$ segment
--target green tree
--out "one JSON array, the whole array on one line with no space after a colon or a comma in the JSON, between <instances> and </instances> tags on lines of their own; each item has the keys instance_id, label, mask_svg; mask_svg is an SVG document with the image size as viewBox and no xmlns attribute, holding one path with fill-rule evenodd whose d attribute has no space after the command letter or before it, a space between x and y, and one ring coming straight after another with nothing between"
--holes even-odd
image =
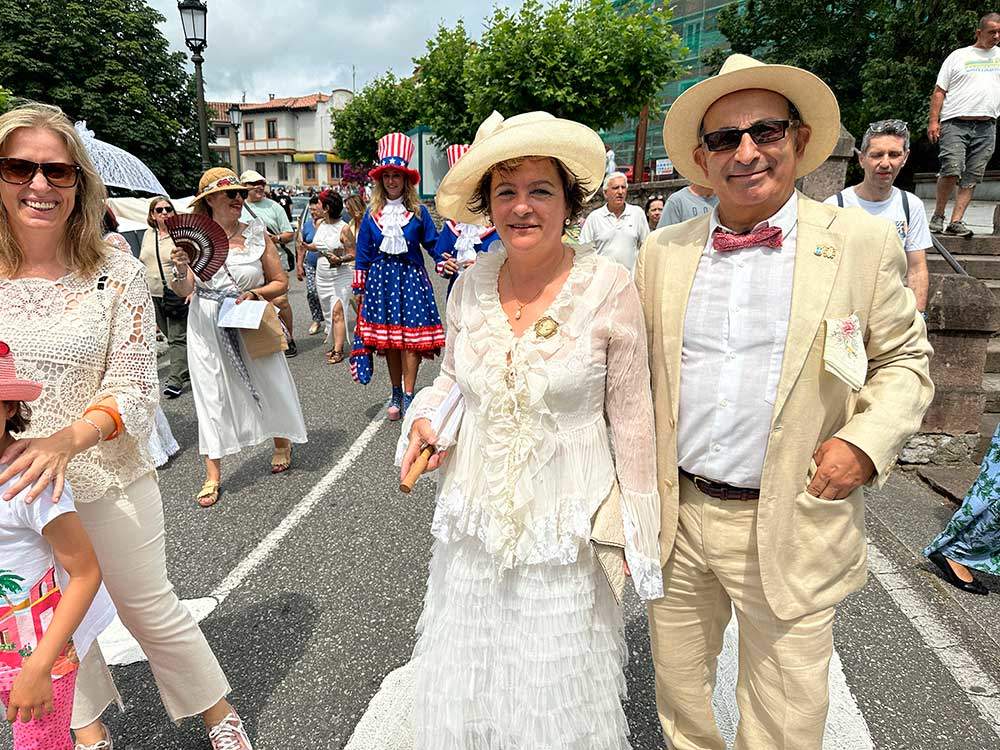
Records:
<instances>
[{"instance_id":1,"label":"green tree","mask_svg":"<svg viewBox=\"0 0 1000 750\"><path fill-rule=\"evenodd\" d=\"M398 80L390 71L363 88L344 109L332 114L332 129L338 155L359 167L369 165L375 160L377 140L384 134L395 131L404 132L413 128L418 122L416 102L416 86L414 78Z\"/></svg>"},{"instance_id":2,"label":"green tree","mask_svg":"<svg viewBox=\"0 0 1000 750\"><path fill-rule=\"evenodd\" d=\"M435 38L427 41L427 54L414 60L417 70L416 106L419 113L420 123L427 126L434 132L439 143L444 146L454 143L468 142L483 118L467 106L466 96L465 69L467 60L475 48L466 33L461 19L452 30L441 24Z\"/></svg>"},{"instance_id":3,"label":"green tree","mask_svg":"<svg viewBox=\"0 0 1000 750\"><path fill-rule=\"evenodd\" d=\"M680 60L683 44L670 25L670 8L631 3L614 3L610 0L560 1L544 9L538 0L527 0L519 10L496 8L478 46L466 60L464 80L465 97L473 121L478 123L495 109L506 115L542 109L560 117L578 121L596 129L608 129L625 118L638 115L645 105L650 104L665 83L678 77L683 69Z\"/></svg>"},{"instance_id":4,"label":"green tree","mask_svg":"<svg viewBox=\"0 0 1000 750\"><path fill-rule=\"evenodd\" d=\"M794 65L811 71L824 80L837 95L844 125L856 136L862 135L870 121L892 117L909 121L915 141L926 139L929 99L939 69L945 57L956 48L972 44L979 17L994 9L991 2L948 0L843 0L834 4L824 0L748 0L742 10L737 2L718 12L718 27L729 41L733 52L750 54L766 62ZM728 52L715 51L706 56L706 62L716 70Z\"/></svg>"},{"instance_id":5,"label":"green tree","mask_svg":"<svg viewBox=\"0 0 1000 750\"><path fill-rule=\"evenodd\" d=\"M11 93L2 87L0 87L0 114L5 112L11 107L10 101Z\"/></svg>"},{"instance_id":6,"label":"green tree","mask_svg":"<svg viewBox=\"0 0 1000 750\"><path fill-rule=\"evenodd\" d=\"M126 149L143 160L172 194L189 194L197 182L200 169L196 113L191 79L184 67L184 54L170 52L168 43L156 26L164 17L141 0L0 0L0 85L10 90L14 96L59 105L73 120L85 120L98 138Z\"/></svg>"},{"instance_id":7,"label":"green tree","mask_svg":"<svg viewBox=\"0 0 1000 750\"><path fill-rule=\"evenodd\" d=\"M419 123L430 126L440 144L471 142L479 123L495 109L508 116L539 109L600 129L611 127L625 117L638 115L645 104L651 104L662 85L680 75L682 43L669 24L670 10L641 3L606 0L563 0L545 8L536 0L528 0L518 10L495 9L478 44L470 40L461 22L450 28L441 25L436 36L427 42L427 53L413 61L418 68L414 78L398 81L390 74L372 83L333 121L339 154L356 163L371 162L376 137L392 129L404 130Z\"/></svg>"}]
</instances>

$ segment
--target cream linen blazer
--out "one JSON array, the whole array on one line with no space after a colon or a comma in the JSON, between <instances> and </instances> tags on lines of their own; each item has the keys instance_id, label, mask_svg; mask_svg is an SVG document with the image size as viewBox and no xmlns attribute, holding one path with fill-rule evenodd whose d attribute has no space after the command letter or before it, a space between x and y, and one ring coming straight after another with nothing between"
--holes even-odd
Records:
<instances>
[{"instance_id":1,"label":"cream linen blazer","mask_svg":"<svg viewBox=\"0 0 1000 750\"><path fill-rule=\"evenodd\" d=\"M935 392L927 370L932 351L912 293L902 284L907 264L895 227L856 208L842 209L821 204L799 194L796 256L789 328L764 462L756 526L763 590L772 610L782 619L793 619L834 605L864 584L867 575L864 497L861 487L844 500L820 500L804 491L816 467L811 458L819 444L837 436L861 448L873 461L877 473L871 483L880 487L889 475L902 444L918 429ZM653 232L642 247L636 273L648 335L658 458L658 486L661 497L661 563L667 563L676 535L679 501L676 423L678 416L682 339L688 297L707 238L710 214ZM825 320L846 318L856 313L860 318L868 364L867 380L858 392L824 368Z\"/></svg>"}]
</instances>

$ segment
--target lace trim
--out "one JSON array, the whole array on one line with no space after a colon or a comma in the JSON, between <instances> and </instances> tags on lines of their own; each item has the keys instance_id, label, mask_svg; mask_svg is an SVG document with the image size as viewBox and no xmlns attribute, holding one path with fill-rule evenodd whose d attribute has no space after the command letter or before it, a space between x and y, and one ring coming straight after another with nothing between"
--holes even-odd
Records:
<instances>
[{"instance_id":1,"label":"lace trim","mask_svg":"<svg viewBox=\"0 0 1000 750\"><path fill-rule=\"evenodd\" d=\"M478 253L475 248L482 238L483 226L465 223L458 223L453 226L457 237L455 245L455 259L459 264L475 261Z\"/></svg>"},{"instance_id":2,"label":"lace trim","mask_svg":"<svg viewBox=\"0 0 1000 750\"><path fill-rule=\"evenodd\" d=\"M590 289L595 279L596 257L593 253L576 251L568 278L542 317L552 318L558 325L556 334L546 339L536 336L531 329L519 338L514 336L500 302L497 286L499 272L508 255L501 244L477 260L472 276L480 314L470 321L466 332L486 371L486 392L481 394L480 418L476 420L487 494L481 501L490 519L487 547L497 558L501 570L532 557L541 530L533 523L531 509L535 496L536 476L542 471L556 450L556 421L544 399L549 384L544 361L578 335L596 307L602 303L608 290Z\"/></svg>"},{"instance_id":3,"label":"lace trim","mask_svg":"<svg viewBox=\"0 0 1000 750\"><path fill-rule=\"evenodd\" d=\"M390 255L401 255L408 253L408 246L402 230L413 215L402 205L402 198L397 200L387 202L380 213L378 220L383 236L380 246L380 251Z\"/></svg>"},{"instance_id":4,"label":"lace trim","mask_svg":"<svg viewBox=\"0 0 1000 750\"><path fill-rule=\"evenodd\" d=\"M251 219L242 233L244 240L243 248L231 247L226 263L231 266L249 264L260 260L266 249L266 226L263 220L255 217Z\"/></svg>"}]
</instances>

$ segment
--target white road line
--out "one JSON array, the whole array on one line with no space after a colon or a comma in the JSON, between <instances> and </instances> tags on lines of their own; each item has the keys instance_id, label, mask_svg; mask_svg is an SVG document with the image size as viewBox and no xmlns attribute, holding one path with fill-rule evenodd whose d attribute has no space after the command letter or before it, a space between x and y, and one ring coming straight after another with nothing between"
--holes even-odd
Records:
<instances>
[{"instance_id":1,"label":"white road line","mask_svg":"<svg viewBox=\"0 0 1000 750\"><path fill-rule=\"evenodd\" d=\"M344 475L378 431L385 420L384 414L373 419L336 464L264 539L243 559L207 597L181 602L190 610L197 621L203 620L253 573L279 546L283 539L296 528L325 496L328 489ZM140 647L118 618L100 635L99 642L107 663L122 665L146 659Z\"/></svg>"},{"instance_id":2,"label":"white road line","mask_svg":"<svg viewBox=\"0 0 1000 750\"><path fill-rule=\"evenodd\" d=\"M980 716L996 735L1000 738L1000 686L980 666L964 647L960 636L948 630L927 606L920 595L909 582L902 570L885 557L875 545L869 542L868 547L869 569L917 631L924 643L936 656L965 694L966 698L975 706Z\"/></svg>"}]
</instances>

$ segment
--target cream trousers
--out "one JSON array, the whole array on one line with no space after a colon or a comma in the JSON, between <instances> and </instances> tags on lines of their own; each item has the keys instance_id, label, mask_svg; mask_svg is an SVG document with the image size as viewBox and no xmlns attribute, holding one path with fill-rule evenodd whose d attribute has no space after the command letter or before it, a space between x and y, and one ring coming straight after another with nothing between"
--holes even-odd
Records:
<instances>
[{"instance_id":1,"label":"cream trousers","mask_svg":"<svg viewBox=\"0 0 1000 750\"><path fill-rule=\"evenodd\" d=\"M665 597L650 603L648 609L656 683L657 707L664 735L675 750L726 750L711 708L717 661L722 647L724 632L734 608L739 626L739 672L737 682L737 704L741 715L734 750L821 750L828 707L828 671L833 645L833 607L793 620L780 620L768 606L761 583L756 532L757 502L720 501L702 494L688 479L681 478L678 531L674 549L664 569Z\"/></svg>"},{"instance_id":2,"label":"cream trousers","mask_svg":"<svg viewBox=\"0 0 1000 750\"><path fill-rule=\"evenodd\" d=\"M199 714L212 707L230 691L230 686L197 623L179 600L167 578L162 501L155 474L151 472L128 486L123 494L113 491L92 503L77 503L77 512L94 546L107 590L117 609L119 617L146 654L167 713L173 721ZM80 728L96 721L111 702L121 702L97 642L82 661L77 681L71 727Z\"/></svg>"}]
</instances>

